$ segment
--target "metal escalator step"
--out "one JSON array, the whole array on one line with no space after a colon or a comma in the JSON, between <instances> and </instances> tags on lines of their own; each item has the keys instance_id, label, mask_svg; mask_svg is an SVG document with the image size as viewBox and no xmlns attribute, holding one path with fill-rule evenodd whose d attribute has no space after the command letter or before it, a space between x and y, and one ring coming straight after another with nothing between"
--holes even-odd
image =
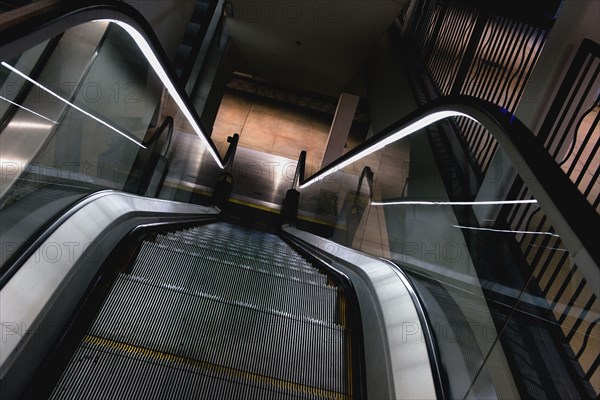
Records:
<instances>
[{"instance_id":1,"label":"metal escalator step","mask_svg":"<svg viewBox=\"0 0 600 400\"><path fill-rule=\"evenodd\" d=\"M274 261L286 263L287 262L300 263L307 267L314 268L308 263L293 251L281 251L284 249L267 249L259 243L249 243L238 241L234 238L227 238L227 247L210 247L216 251L227 251L257 257L265 258L269 256L273 258ZM193 233L185 235L179 234L170 234L166 236L158 236L161 240L182 241L188 244L203 248L207 248L211 240L219 237L219 234L211 235L204 235L199 237Z\"/></svg>"},{"instance_id":2,"label":"metal escalator step","mask_svg":"<svg viewBox=\"0 0 600 400\"><path fill-rule=\"evenodd\" d=\"M277 379L333 391L344 391L344 370L342 361L344 346L343 328L335 325L306 319L302 321L252 308L225 302L219 299L194 296L165 287L160 288L121 278L99 316L98 320L89 331L90 335L149 349L262 375L267 375Z\"/></svg>"},{"instance_id":3,"label":"metal escalator step","mask_svg":"<svg viewBox=\"0 0 600 400\"><path fill-rule=\"evenodd\" d=\"M299 262L308 267L314 268L298 255L291 252L283 252L278 249L269 249L259 243L248 243L237 241L233 238L228 238L224 245L217 247L211 245L211 249L218 251L227 251L234 252L241 254L262 257L272 256L275 261L284 261ZM211 244L211 240L221 240L218 234L212 235L207 235L199 237L192 233L184 235L176 234L169 234L165 236L158 236L161 240L182 241L188 244L192 244L196 246L206 248Z\"/></svg>"},{"instance_id":4,"label":"metal escalator step","mask_svg":"<svg viewBox=\"0 0 600 400\"><path fill-rule=\"evenodd\" d=\"M65 399L245 399L272 399L287 398L310 399L345 399L342 394L282 381L278 381L266 376L254 375L188 359L103 339L87 336L75 355L76 362L71 364L65 374L64 384L55 389L50 398L54 400ZM91 382L83 380L88 374L99 378Z\"/></svg>"},{"instance_id":5,"label":"metal escalator step","mask_svg":"<svg viewBox=\"0 0 600 400\"><path fill-rule=\"evenodd\" d=\"M161 259L156 255L147 250L149 257L145 262L136 264L130 274L148 282L195 293L213 294L229 301L240 301L250 303L262 308L276 310L326 321L336 321L336 301L338 289L309 280L294 279L290 276L276 275L250 268L245 269L236 265L232 266L220 264L218 260L198 259L182 253L167 254L163 251L157 254L165 257ZM328 307L321 305L328 303Z\"/></svg>"},{"instance_id":6,"label":"metal escalator step","mask_svg":"<svg viewBox=\"0 0 600 400\"><path fill-rule=\"evenodd\" d=\"M183 243L217 252L221 254L237 254L263 260L284 266L289 265L298 265L313 271L318 271L303 259L296 253L292 249L288 247L286 252L280 252L276 249L266 249L262 244L242 243L236 243L235 238L227 238L227 247L216 247L210 244L210 239L218 238L218 235L212 236L207 235L199 237L176 235L165 237L159 236L157 240L170 240L176 247L178 242L182 241Z\"/></svg>"},{"instance_id":7,"label":"metal escalator step","mask_svg":"<svg viewBox=\"0 0 600 400\"><path fill-rule=\"evenodd\" d=\"M149 244L142 249L144 253L149 252L156 256L161 252L165 252L164 259L168 259L180 254L197 259L201 259L212 260L221 265L236 266L246 269L255 269L263 271L268 271L274 274L285 275L295 279L306 280L317 282L321 284L327 284L327 277L316 270L312 268L307 268L302 266L290 265L283 266L276 263L270 263L266 260L262 259L258 259L248 256L241 257L237 254L233 254L207 248L187 248L183 245L175 248L167 243L161 242L153 244Z\"/></svg>"},{"instance_id":8,"label":"metal escalator step","mask_svg":"<svg viewBox=\"0 0 600 400\"><path fill-rule=\"evenodd\" d=\"M342 295L339 289L328 284L327 277L276 236L218 223L157 236L153 242L144 242L133 265L117 278L99 313L52 394L52 399L111 398L163 398L184 399L193 398L278 399L282 398L345 399L349 387L347 341Z\"/></svg>"},{"instance_id":9,"label":"metal escalator step","mask_svg":"<svg viewBox=\"0 0 600 400\"><path fill-rule=\"evenodd\" d=\"M258 261L251 258L253 257L239 257L234 254L225 253L208 249L185 249L185 245L177 249L160 242L156 244L148 243L143 248L143 253L139 254L146 259L143 263L138 263L134 266L133 271L140 271L139 265L143 265L147 268L154 267L154 264L161 263L166 263L172 265L177 265L177 259L187 263L198 264L208 262L217 267L225 267L236 268L240 270L253 270L291 280L303 282L324 287L328 287L327 277L316 270L301 267L291 266L282 267L275 264L264 261ZM154 259L149 261L149 257Z\"/></svg>"}]
</instances>

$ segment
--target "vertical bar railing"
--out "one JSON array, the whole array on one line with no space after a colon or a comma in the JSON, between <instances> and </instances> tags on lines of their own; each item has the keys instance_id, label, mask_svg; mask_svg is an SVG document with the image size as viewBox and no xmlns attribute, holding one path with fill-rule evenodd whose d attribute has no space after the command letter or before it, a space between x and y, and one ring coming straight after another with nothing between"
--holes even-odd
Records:
<instances>
[{"instance_id":1,"label":"vertical bar railing","mask_svg":"<svg viewBox=\"0 0 600 400\"><path fill-rule=\"evenodd\" d=\"M599 167L598 154L600 132L598 125L600 118L600 45L586 38L580 46L565 76L538 134L539 139L594 209L598 210L600 195L598 184ZM584 374L583 378L591 383L600 380L600 348L597 338L600 334L599 302L597 297L578 271L578 266L561 250L563 246L560 238L546 239L545 243L537 243L523 234L519 242L543 294L548 302ZM538 208L533 210L530 205L515 205L505 208L506 222L510 229L521 231L532 231L541 230L551 232L555 231ZM531 198L522 181L518 180L513 185L511 193L520 199ZM597 395L600 389L595 387ZM539 256L532 257L532 252Z\"/></svg>"},{"instance_id":2,"label":"vertical bar railing","mask_svg":"<svg viewBox=\"0 0 600 400\"><path fill-rule=\"evenodd\" d=\"M600 344L597 339L600 335L600 320L598 316L600 309L600 303L594 291L579 271L579 267L569 256L559 236L554 234L555 230L541 209L536 204L516 204L503 207L496 227L522 233L515 234L515 239L527 262L529 270L524 272L532 274L553 315L556 319L573 354L574 360L581 368L582 374L580 378L593 384L600 379ZM520 200L528 200L533 198L523 181L519 178L515 182L507 197ZM550 235L537 235L533 232L548 232ZM599 390L596 384L595 390L597 395Z\"/></svg>"},{"instance_id":3,"label":"vertical bar railing","mask_svg":"<svg viewBox=\"0 0 600 400\"><path fill-rule=\"evenodd\" d=\"M430 75L442 95L455 94L466 94L495 103L510 112L514 112L520 99L523 95L526 84L540 54L551 25L538 26L506 17L483 7L478 9L458 1L436 1L424 10L417 31L412 32ZM491 135L472 121L458 117L457 124L483 173L488 169L498 145Z\"/></svg>"},{"instance_id":4,"label":"vertical bar railing","mask_svg":"<svg viewBox=\"0 0 600 400\"><path fill-rule=\"evenodd\" d=\"M540 54L545 40L548 33L547 29L537 28L528 24L512 20L492 13L487 19L482 35L478 42L474 55L470 62L469 70L459 92L493 102L504 108L509 112L514 112L523 94L526 84ZM497 143L489 133L472 122L463 118L458 120L458 124L481 169L484 173L489 166L497 148Z\"/></svg>"},{"instance_id":5,"label":"vertical bar railing","mask_svg":"<svg viewBox=\"0 0 600 400\"><path fill-rule=\"evenodd\" d=\"M526 84L539 57L552 24L521 21L492 12L472 10L458 1L435 2L430 7L429 19L422 17L421 30L415 41L432 80L441 94L465 94L492 102L513 113L523 97ZM582 379L591 384L600 381L600 346L597 339L600 335L600 303L595 292L580 272L580 267L572 260L555 230L541 209L533 204L505 205L497 219L497 228L515 231L515 241L523 256L526 275L533 275L532 285L537 285L562 331L574 363L579 365ZM540 130L538 137L593 208L600 212L600 160L598 156L600 145L600 45L586 38L582 44L569 69ZM483 173L489 168L498 145L492 135L479 125L465 118L458 117L456 123L466 144ZM528 200L533 198L523 180L517 179L506 198ZM593 385L597 396L600 391L599 385ZM531 232L547 232L547 235L536 235Z\"/></svg>"},{"instance_id":6,"label":"vertical bar railing","mask_svg":"<svg viewBox=\"0 0 600 400\"><path fill-rule=\"evenodd\" d=\"M600 198L599 178L600 162L598 158L598 152L600 145L600 131L599 127L600 117L600 44L584 38L567 72L542 125L538 134L539 139L543 141L544 145L589 202L599 212Z\"/></svg>"}]
</instances>

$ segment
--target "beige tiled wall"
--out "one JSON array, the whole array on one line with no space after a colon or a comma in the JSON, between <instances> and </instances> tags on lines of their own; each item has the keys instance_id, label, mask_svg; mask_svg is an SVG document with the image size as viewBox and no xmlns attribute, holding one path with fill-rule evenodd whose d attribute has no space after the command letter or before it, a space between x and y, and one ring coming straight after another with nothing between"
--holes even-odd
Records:
<instances>
[{"instance_id":1,"label":"beige tiled wall","mask_svg":"<svg viewBox=\"0 0 600 400\"><path fill-rule=\"evenodd\" d=\"M240 133L240 146L286 157L296 160L302 150L307 150L307 167L311 169L319 166L326 146L331 121L322 116L316 116L313 112L300 110L292 106L235 92L226 92L224 96L213 127L212 138L222 154L226 152L228 146L226 139L234 133Z\"/></svg>"}]
</instances>

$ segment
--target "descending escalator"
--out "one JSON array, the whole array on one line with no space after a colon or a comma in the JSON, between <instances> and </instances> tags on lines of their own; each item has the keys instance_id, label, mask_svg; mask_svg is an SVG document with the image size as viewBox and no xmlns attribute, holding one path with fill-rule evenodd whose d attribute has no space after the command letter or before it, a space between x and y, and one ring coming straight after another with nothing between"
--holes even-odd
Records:
<instances>
[{"instance_id":1,"label":"descending escalator","mask_svg":"<svg viewBox=\"0 0 600 400\"><path fill-rule=\"evenodd\" d=\"M339 399L350 398L351 377L347 351L350 331L345 326L345 295L326 275L314 267L275 235L243 229L223 222L157 235L154 240L144 241L132 266L119 274L98 315L81 342L52 394L51 399L117 398L332 398Z\"/></svg>"},{"instance_id":2,"label":"descending escalator","mask_svg":"<svg viewBox=\"0 0 600 400\"><path fill-rule=\"evenodd\" d=\"M597 215L525 125L496 105L462 95L434 100L389 126L304 180L306 153L302 153L276 227L280 237L214 222L232 220L231 207L194 205L219 176L229 181L237 139L232 139L224 159L199 119L147 21L123 2L80 7L68 2L51 2L21 19L0 26L0 81L23 88L13 100L4 100L6 127L0 122L0 158L5 162L0 187L0 328L0 398L5 399L40 398L339 398L406 399L459 398L597 398L600 390L598 249L588 226L600 226ZM529 188L519 197L473 187L469 168L462 174L449 141L431 134L446 118L467 116L486 128L500 142L506 157L500 164L506 176L516 175ZM545 263L540 274L525 261L540 259L543 251L572 261L570 269ZM524 206L511 212L517 218L539 226L522 230L504 223L505 206ZM168 191L150 190L146 177L162 175L170 167ZM140 238L145 235L130 264L126 256L111 265L123 247ZM172 119L174 147L168 152L171 134L157 138L156 125ZM103 81L107 98L90 98L86 89ZM55 34L60 51L51 46L46 59L40 40ZM62 86L74 88L69 95L54 87L58 70ZM554 268L546 289L540 284L548 267ZM250 226L257 220L244 208L244 222ZM49 74L35 74L26 66L37 65ZM32 88L39 88L50 97L41 101ZM547 228L539 216L542 212L554 225ZM161 199L133 195L156 192ZM215 188L210 204L223 197ZM527 250L516 248L517 238Z\"/></svg>"}]
</instances>

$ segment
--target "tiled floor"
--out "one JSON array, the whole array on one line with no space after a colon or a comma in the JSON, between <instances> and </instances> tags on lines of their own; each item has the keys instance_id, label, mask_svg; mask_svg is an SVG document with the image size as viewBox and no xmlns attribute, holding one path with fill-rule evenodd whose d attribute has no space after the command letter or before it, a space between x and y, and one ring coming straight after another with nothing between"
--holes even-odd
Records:
<instances>
[{"instance_id":1,"label":"tiled floor","mask_svg":"<svg viewBox=\"0 0 600 400\"><path fill-rule=\"evenodd\" d=\"M237 92L227 91L224 96L213 127L212 137L221 154L225 154L228 146L226 139L234 133L240 133L240 146L297 160L302 149L307 151L307 171L315 171L319 169L327 142L332 117L324 115L308 110L301 110L296 107L270 100ZM356 140L349 138L348 148L354 147Z\"/></svg>"}]
</instances>

